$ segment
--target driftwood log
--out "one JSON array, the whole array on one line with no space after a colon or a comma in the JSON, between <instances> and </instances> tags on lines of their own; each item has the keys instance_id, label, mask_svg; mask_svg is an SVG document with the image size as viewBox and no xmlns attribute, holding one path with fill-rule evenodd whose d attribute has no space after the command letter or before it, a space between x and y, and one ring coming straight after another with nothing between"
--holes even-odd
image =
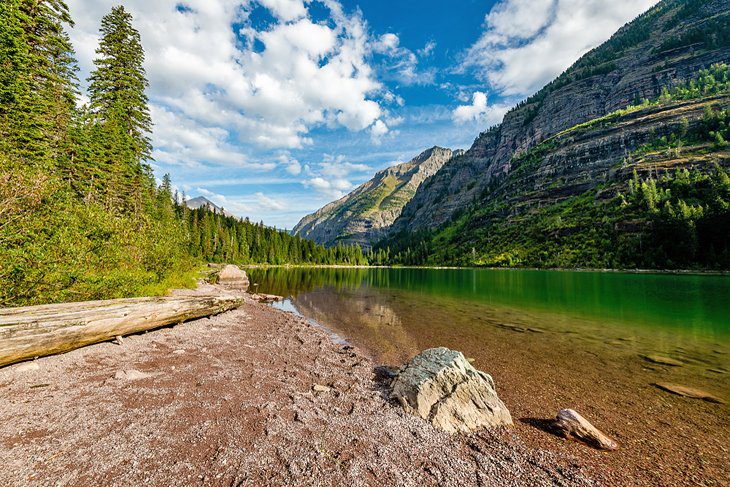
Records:
<instances>
[{"instance_id":1,"label":"driftwood log","mask_svg":"<svg viewBox=\"0 0 730 487\"><path fill-rule=\"evenodd\" d=\"M116 337L144 331L225 312L242 305L243 296L223 294L134 298L0 309L0 367L37 357L66 352L87 345L113 339Z\"/></svg>"},{"instance_id":2,"label":"driftwood log","mask_svg":"<svg viewBox=\"0 0 730 487\"><path fill-rule=\"evenodd\" d=\"M583 442L597 449L610 450L616 450L619 446L614 440L599 430L574 410L570 409L562 409L558 414L553 424L555 432L567 438L573 438Z\"/></svg>"}]
</instances>

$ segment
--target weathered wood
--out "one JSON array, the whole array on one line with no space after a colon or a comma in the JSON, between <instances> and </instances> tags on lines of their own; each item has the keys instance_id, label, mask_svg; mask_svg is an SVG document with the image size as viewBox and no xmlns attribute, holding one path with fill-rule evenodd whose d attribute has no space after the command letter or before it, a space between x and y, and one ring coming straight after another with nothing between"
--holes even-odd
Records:
<instances>
[{"instance_id":1,"label":"weathered wood","mask_svg":"<svg viewBox=\"0 0 730 487\"><path fill-rule=\"evenodd\" d=\"M615 450L618 448L618 444L611 438L599 430L574 410L570 409L562 409L558 414L552 425L557 433L567 438L572 437L598 449Z\"/></svg>"},{"instance_id":2,"label":"weathered wood","mask_svg":"<svg viewBox=\"0 0 730 487\"><path fill-rule=\"evenodd\" d=\"M244 301L242 296L223 294L219 295L199 295L135 298L71 303L0 309L0 367L32 358L66 352L87 345L109 340L113 338L221 313L238 307Z\"/></svg>"}]
</instances>

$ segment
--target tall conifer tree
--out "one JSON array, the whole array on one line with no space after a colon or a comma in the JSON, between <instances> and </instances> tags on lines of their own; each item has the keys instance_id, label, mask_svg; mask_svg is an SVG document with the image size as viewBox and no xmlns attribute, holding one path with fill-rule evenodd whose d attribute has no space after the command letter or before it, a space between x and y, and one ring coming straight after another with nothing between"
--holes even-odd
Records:
<instances>
[{"instance_id":1,"label":"tall conifer tree","mask_svg":"<svg viewBox=\"0 0 730 487\"><path fill-rule=\"evenodd\" d=\"M151 171L146 162L151 159L152 146L149 138L152 128L152 123L145 91L148 85L144 65L144 53L139 32L132 25L132 15L119 5L102 19L100 44L96 52L95 69L89 79L90 112L95 123L103 127L104 136L98 151L114 173L121 179L120 183L141 190L140 186L145 186L151 182Z\"/></svg>"}]
</instances>

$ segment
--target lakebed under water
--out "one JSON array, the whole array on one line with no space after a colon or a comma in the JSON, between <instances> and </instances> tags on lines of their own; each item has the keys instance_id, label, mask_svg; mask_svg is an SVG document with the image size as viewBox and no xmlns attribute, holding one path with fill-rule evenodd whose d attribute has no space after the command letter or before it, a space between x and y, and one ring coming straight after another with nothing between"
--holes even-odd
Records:
<instances>
[{"instance_id":1,"label":"lakebed under water","mask_svg":"<svg viewBox=\"0 0 730 487\"><path fill-rule=\"evenodd\" d=\"M480 369L494 375L499 395L511 410L523 438L540 446L556 447L556 440L533 427L563 408L575 408L621 443L619 453L602 455L558 442L557 446L597 460L660 482L680 478L690 483L720 481L730 474L726 439L730 434L728 405L677 396L655 387L656 383L670 383L700 389L726 401L730 398L730 276L521 270L369 268L271 268L249 270L257 291L287 296L285 304L370 353L380 363L398 366L426 347L444 346L463 351ZM657 363L647 358L668 360L676 365Z\"/></svg>"}]
</instances>

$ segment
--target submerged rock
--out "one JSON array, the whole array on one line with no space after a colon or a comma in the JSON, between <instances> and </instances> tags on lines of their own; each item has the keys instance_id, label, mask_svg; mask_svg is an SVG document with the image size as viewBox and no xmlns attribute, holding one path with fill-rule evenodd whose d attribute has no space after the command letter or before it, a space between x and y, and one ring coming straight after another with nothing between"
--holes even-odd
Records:
<instances>
[{"instance_id":1,"label":"submerged rock","mask_svg":"<svg viewBox=\"0 0 730 487\"><path fill-rule=\"evenodd\" d=\"M724 401L717 397L705 391L691 387L668 383L656 383L654 386L665 391L685 397L703 400L713 403L724 404Z\"/></svg>"},{"instance_id":2,"label":"submerged rock","mask_svg":"<svg viewBox=\"0 0 730 487\"><path fill-rule=\"evenodd\" d=\"M663 365L672 366L684 366L683 362L672 358L654 354L648 355L641 355L641 358L649 362Z\"/></svg>"},{"instance_id":3,"label":"submerged rock","mask_svg":"<svg viewBox=\"0 0 730 487\"><path fill-rule=\"evenodd\" d=\"M391 397L399 401L406 411L430 422L436 427L448 432L469 432L492 427L513 424L509 411L497 395L492 377L485 373L474 369L461 352L442 347L430 349L420 353L400 370L391 387Z\"/></svg>"},{"instance_id":4,"label":"submerged rock","mask_svg":"<svg viewBox=\"0 0 730 487\"><path fill-rule=\"evenodd\" d=\"M614 440L599 430L574 410L570 409L562 409L558 414L553 424L554 431L559 434L567 438L574 438L598 449L611 450L616 450L619 446Z\"/></svg>"}]
</instances>

